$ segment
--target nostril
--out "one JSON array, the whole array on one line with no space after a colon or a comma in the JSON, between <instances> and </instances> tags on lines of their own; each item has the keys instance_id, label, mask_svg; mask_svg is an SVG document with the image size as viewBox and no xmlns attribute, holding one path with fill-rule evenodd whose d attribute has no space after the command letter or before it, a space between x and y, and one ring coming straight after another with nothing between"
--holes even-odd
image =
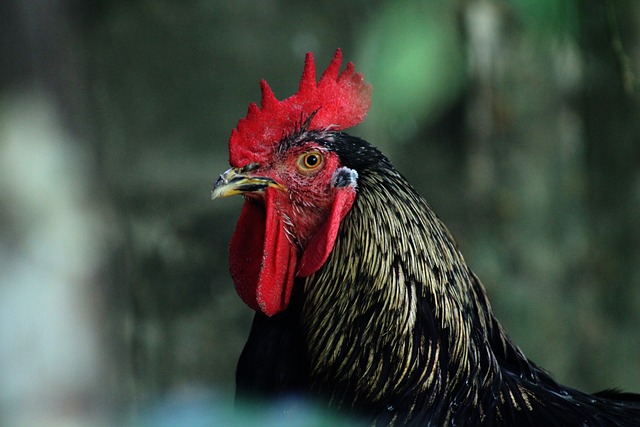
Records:
<instances>
[{"instance_id":1,"label":"nostril","mask_svg":"<svg viewBox=\"0 0 640 427\"><path fill-rule=\"evenodd\" d=\"M259 164L257 163L249 163L248 165L244 166L241 170L242 173L250 172L259 168Z\"/></svg>"}]
</instances>

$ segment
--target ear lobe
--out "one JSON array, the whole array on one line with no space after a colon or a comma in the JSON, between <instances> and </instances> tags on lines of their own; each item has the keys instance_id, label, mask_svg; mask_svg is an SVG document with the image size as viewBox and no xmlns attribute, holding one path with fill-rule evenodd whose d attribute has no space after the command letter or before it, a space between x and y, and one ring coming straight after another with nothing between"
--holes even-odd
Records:
<instances>
[{"instance_id":1,"label":"ear lobe","mask_svg":"<svg viewBox=\"0 0 640 427\"><path fill-rule=\"evenodd\" d=\"M333 249L341 221L350 210L355 200L356 195L356 191L353 185L338 189L329 215L308 243L300 260L297 275L299 277L307 277L319 270L326 261Z\"/></svg>"}]
</instances>

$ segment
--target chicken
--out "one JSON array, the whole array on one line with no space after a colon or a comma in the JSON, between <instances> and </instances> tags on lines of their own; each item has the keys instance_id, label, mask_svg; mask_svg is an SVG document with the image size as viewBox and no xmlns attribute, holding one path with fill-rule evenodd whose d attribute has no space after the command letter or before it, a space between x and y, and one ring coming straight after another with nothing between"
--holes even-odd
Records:
<instances>
[{"instance_id":1,"label":"chicken","mask_svg":"<svg viewBox=\"0 0 640 427\"><path fill-rule=\"evenodd\" d=\"M577 426L640 425L640 396L611 390L591 395L560 385L526 357L509 338L493 314L483 286L466 263L449 232L430 207L382 153L367 142L342 131L363 121L370 104L371 88L350 62L341 73L342 54L339 49L322 77L317 82L313 56L308 53L298 93L280 102L265 81L261 81L262 105L250 104L247 115L233 130L229 141L230 169L222 174L212 190L212 199L241 194L246 198L230 246L230 269L239 297L256 312L249 338L237 366L237 393L238 397L273 398L292 394L315 400L340 413L358 417L376 425L450 425Z\"/></svg>"}]
</instances>

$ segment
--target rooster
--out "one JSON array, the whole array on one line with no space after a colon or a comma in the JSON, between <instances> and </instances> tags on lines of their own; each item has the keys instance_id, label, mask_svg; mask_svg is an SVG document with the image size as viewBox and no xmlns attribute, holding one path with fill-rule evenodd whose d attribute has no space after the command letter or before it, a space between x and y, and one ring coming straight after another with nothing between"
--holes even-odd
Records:
<instances>
[{"instance_id":1,"label":"rooster","mask_svg":"<svg viewBox=\"0 0 640 427\"><path fill-rule=\"evenodd\" d=\"M342 54L339 49L318 82L313 57L308 53L298 93L279 101L263 79L261 105L250 103L247 116L239 121L229 140L230 169L223 173L213 187L212 199L242 194L245 201L229 246L231 274L240 298L256 312L249 337L238 363L236 376L238 397L269 398L296 395L319 401L332 410L360 418L376 425L418 425L601 426L640 425L640 395L609 390L591 395L556 383L550 375L530 361L507 335L493 313L482 284L467 265L451 235L426 202L378 149L367 142L342 131L363 121L370 105L371 88L350 62L341 73Z\"/></svg>"}]
</instances>

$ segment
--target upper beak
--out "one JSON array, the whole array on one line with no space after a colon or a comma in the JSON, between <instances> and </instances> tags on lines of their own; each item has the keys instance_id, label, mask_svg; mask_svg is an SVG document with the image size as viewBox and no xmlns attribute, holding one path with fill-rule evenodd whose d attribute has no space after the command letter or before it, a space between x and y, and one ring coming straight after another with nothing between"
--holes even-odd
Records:
<instances>
[{"instance_id":1,"label":"upper beak","mask_svg":"<svg viewBox=\"0 0 640 427\"><path fill-rule=\"evenodd\" d=\"M269 187L278 188L284 190L284 187L271 178L266 177L252 176L244 172L242 168L231 168L222 174L214 185L211 195L212 199L227 197L240 194L255 193L264 192Z\"/></svg>"}]
</instances>

